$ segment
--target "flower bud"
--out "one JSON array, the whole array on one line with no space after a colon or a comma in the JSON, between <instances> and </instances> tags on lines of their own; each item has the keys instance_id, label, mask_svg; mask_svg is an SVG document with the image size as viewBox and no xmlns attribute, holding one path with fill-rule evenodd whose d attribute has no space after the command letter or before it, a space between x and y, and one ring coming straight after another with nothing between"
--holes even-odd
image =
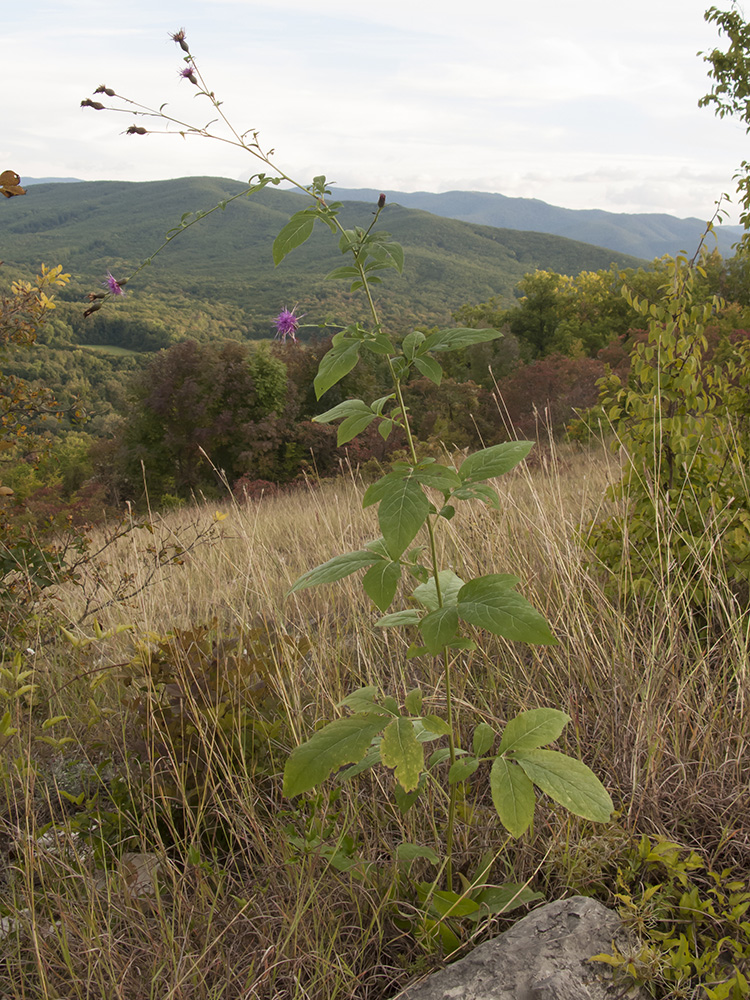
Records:
<instances>
[{"instance_id":1,"label":"flower bud","mask_svg":"<svg viewBox=\"0 0 750 1000\"><path fill-rule=\"evenodd\" d=\"M95 89L94 93L103 93L110 97L115 97L115 91L105 85L101 85Z\"/></svg>"},{"instance_id":2,"label":"flower bud","mask_svg":"<svg viewBox=\"0 0 750 1000\"><path fill-rule=\"evenodd\" d=\"M170 36L175 43L179 44L179 45L183 51L189 53L189 47L185 39L185 34L184 29L181 28L180 30L174 33Z\"/></svg>"},{"instance_id":3,"label":"flower bud","mask_svg":"<svg viewBox=\"0 0 750 1000\"><path fill-rule=\"evenodd\" d=\"M385 205L386 201L386 196L383 192L379 196L377 206L378 204L378 209L382 209Z\"/></svg>"},{"instance_id":4,"label":"flower bud","mask_svg":"<svg viewBox=\"0 0 750 1000\"><path fill-rule=\"evenodd\" d=\"M131 125L125 130L125 134L134 134L143 135L148 134L148 130L141 126Z\"/></svg>"},{"instance_id":5,"label":"flower bud","mask_svg":"<svg viewBox=\"0 0 750 1000\"><path fill-rule=\"evenodd\" d=\"M101 308L103 303L99 300L83 312L84 319L89 316Z\"/></svg>"},{"instance_id":6,"label":"flower bud","mask_svg":"<svg viewBox=\"0 0 750 1000\"><path fill-rule=\"evenodd\" d=\"M81 101L80 107L90 107L96 110L104 110L105 106L99 102L93 101L88 98Z\"/></svg>"}]
</instances>

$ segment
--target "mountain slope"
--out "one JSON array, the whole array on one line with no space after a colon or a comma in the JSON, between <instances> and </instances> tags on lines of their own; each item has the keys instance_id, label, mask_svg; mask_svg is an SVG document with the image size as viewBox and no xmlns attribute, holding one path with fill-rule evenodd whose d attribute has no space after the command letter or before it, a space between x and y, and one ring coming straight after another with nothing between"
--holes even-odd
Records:
<instances>
[{"instance_id":1,"label":"mountain slope","mask_svg":"<svg viewBox=\"0 0 750 1000\"><path fill-rule=\"evenodd\" d=\"M274 269L271 253L272 241L292 213L310 202L301 194L268 188L250 198L241 198L181 234L129 285L127 304L146 293L182 308L191 303L198 309L229 306L241 317L244 336L268 336L270 318L283 306L298 303L310 322L350 318L353 299L340 282L321 282L323 275L343 262L336 243L324 227ZM42 263L61 264L73 274L70 296L82 299L84 292L98 288L107 270L123 279L161 243L166 233L186 211L208 210L218 202L241 192L244 185L227 179L203 177L141 183L99 182L35 184L26 196L0 204L0 254L5 262L3 274L30 273ZM540 268L569 273L617 266L639 266L638 259L557 236L510 230L463 222L392 204L381 216L381 223L406 249L404 276L390 275L376 291L383 318L401 330L417 322L442 323L462 304L487 300L494 295L510 295L524 273ZM347 202L340 215L343 225L369 224L374 205Z\"/></svg>"},{"instance_id":2,"label":"mountain slope","mask_svg":"<svg viewBox=\"0 0 750 1000\"><path fill-rule=\"evenodd\" d=\"M388 201L454 219L496 227L549 233L648 259L685 251L692 255L705 228L706 221L692 218L681 219L665 214L637 214L613 213L600 210L572 210L553 206L536 199L506 197L500 194L459 191L436 194L425 192L394 192L386 192ZM707 245L711 250L716 245L725 258L733 255L732 245L738 241L744 230L739 226L721 226L716 228L716 242L709 238ZM336 187L334 193L338 199L371 202L381 193L373 189L346 189Z\"/></svg>"}]
</instances>

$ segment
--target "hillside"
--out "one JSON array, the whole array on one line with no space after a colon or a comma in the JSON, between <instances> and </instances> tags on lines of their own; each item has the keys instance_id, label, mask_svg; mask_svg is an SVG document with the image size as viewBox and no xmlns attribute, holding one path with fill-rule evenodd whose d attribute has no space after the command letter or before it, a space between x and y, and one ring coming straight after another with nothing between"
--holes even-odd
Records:
<instances>
[{"instance_id":1,"label":"hillside","mask_svg":"<svg viewBox=\"0 0 750 1000\"><path fill-rule=\"evenodd\" d=\"M614 213L598 210L574 210L557 207L536 199L507 197L501 194L461 191L440 193L391 191L386 193L389 201L442 216L477 224L509 229L549 233L650 260L667 254L674 255L682 251L692 254L705 228L706 220L694 218L680 219L667 214L645 213L634 214ZM709 250L716 246L725 258L733 255L733 246L744 232L741 226L722 226L716 228L716 242L708 241ZM345 201L373 201L380 192L370 189L352 189L336 188L336 196Z\"/></svg>"},{"instance_id":2,"label":"hillside","mask_svg":"<svg viewBox=\"0 0 750 1000\"><path fill-rule=\"evenodd\" d=\"M302 195L268 188L249 199L240 199L181 235L132 283L126 309L144 309L144 296L186 319L197 312L222 311L226 322L242 325L242 336L268 337L271 319L282 306L298 303L310 322L335 321L352 315L352 300L339 283L321 284L320 277L342 262L336 243L322 230L275 269L271 257L272 240L294 211L308 203ZM81 302L86 292L98 287L108 269L120 278L127 275L154 250L186 211L206 210L243 190L240 182L206 177L142 183L96 182L34 184L26 196L4 202L0 222L5 275L33 272L42 263L61 263L74 276L67 296ZM558 236L510 230L454 220L393 204L382 215L383 226L406 247L406 265L403 277L390 277L377 291L382 317L400 330L416 323L448 323L452 312L465 303L484 301L495 295L511 296L522 274L541 268L569 274L617 266L639 266L641 260ZM340 216L345 226L369 222L373 203L347 202Z\"/></svg>"}]
</instances>

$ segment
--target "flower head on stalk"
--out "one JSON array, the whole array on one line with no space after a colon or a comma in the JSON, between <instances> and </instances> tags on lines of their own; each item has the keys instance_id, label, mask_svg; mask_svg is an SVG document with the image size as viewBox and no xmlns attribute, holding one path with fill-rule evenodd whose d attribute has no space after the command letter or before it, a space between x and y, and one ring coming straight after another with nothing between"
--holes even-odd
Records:
<instances>
[{"instance_id":1,"label":"flower head on stalk","mask_svg":"<svg viewBox=\"0 0 750 1000\"><path fill-rule=\"evenodd\" d=\"M183 79L187 79L196 86L198 81L195 75L195 68L192 63L188 62L188 64L182 69L178 71L178 75Z\"/></svg>"},{"instance_id":2,"label":"flower head on stalk","mask_svg":"<svg viewBox=\"0 0 750 1000\"><path fill-rule=\"evenodd\" d=\"M120 296L126 294L121 285L126 283L124 282L118 282L108 270L106 279L102 284L112 296Z\"/></svg>"},{"instance_id":3,"label":"flower head on stalk","mask_svg":"<svg viewBox=\"0 0 750 1000\"><path fill-rule=\"evenodd\" d=\"M287 309L283 309L277 317L273 321L276 328L275 339L280 339L284 344L289 336L293 342L297 342L296 332L299 326L299 319L303 317L296 316L296 305L291 311Z\"/></svg>"}]
</instances>

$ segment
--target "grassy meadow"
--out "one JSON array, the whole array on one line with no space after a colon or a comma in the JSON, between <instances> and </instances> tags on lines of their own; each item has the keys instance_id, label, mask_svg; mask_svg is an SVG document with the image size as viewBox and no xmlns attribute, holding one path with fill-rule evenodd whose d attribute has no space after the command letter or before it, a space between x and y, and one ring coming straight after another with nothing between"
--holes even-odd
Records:
<instances>
[{"instance_id":1,"label":"grassy meadow","mask_svg":"<svg viewBox=\"0 0 750 1000\"><path fill-rule=\"evenodd\" d=\"M445 938L420 916L418 885L436 876L430 859L395 861L396 845L409 841L440 851L448 806L444 782L431 783L415 808L403 814L393 805L391 772L379 768L288 802L280 793L286 755L354 689L371 684L401 700L418 683L428 698L427 710L441 715L445 702L441 665L428 656L407 657L409 630L374 628L379 614L362 592L358 576L284 597L300 573L379 535L374 509L360 509L364 484L352 474L250 503L200 504L153 517L153 531L134 530L105 553L97 574L57 592L51 604L32 609L34 627L14 661L7 649L0 682L0 714L10 711L0 743L0 995L3 999L266 1000L379 1000L391 997L445 961ZM593 894L611 906L627 880L640 836L668 838L698 852L717 872L732 867L740 880L750 877L750 758L748 754L748 618L722 577L720 538L707 566L716 603L698 614L673 578L656 605L623 604L605 570L594 565L581 537L588 523L606 512L605 487L620 474L618 459L597 445L585 451L550 444L537 447L525 464L496 482L503 510L464 503L439 536L443 563L464 577L500 572L518 575L522 592L547 618L560 644L532 647L481 634L477 650L456 654L452 676L465 742L477 720L498 729L521 709L554 706L572 717L557 747L585 761L605 784L618 810L609 825L594 825L541 798L532 830L516 841L503 830L492 805L486 771L476 772L461 803L455 868L469 879L480 869L489 884L524 883L550 900L577 893ZM462 955L525 911L482 919L447 918ZM159 548L175 543L186 550L178 565L159 567ZM656 994L678 996L654 975ZM640 910L644 930L654 915Z\"/></svg>"}]
</instances>

